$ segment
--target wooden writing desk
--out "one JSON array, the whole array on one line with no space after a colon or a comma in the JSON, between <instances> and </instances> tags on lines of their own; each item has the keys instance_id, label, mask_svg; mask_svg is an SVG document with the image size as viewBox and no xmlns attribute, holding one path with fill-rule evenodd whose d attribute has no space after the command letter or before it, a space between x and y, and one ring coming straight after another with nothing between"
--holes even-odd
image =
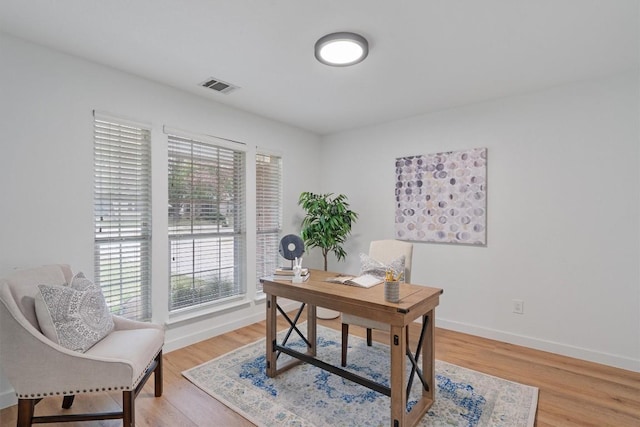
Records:
<instances>
[{"instance_id":1,"label":"wooden writing desk","mask_svg":"<svg viewBox=\"0 0 640 427\"><path fill-rule=\"evenodd\" d=\"M301 362L307 362L389 396L391 400L391 427L414 426L433 404L435 367L434 334L435 307L439 304L439 299L442 289L409 284L400 284L400 303L385 302L383 283L368 289L326 282L325 278L334 277L336 273L311 270L309 279L301 284L263 279L263 289L267 297L266 346L267 376L273 377ZM316 306L323 307L388 323L390 327L390 387L386 387L315 358L316 354ZM406 388L412 380L415 372L423 383L422 397L410 412L406 412L407 398ZM420 317L423 323L420 341L415 356L407 347L406 333L408 325ZM290 319L277 304L277 296L303 303L294 320ZM283 344L277 344L276 315L279 310L291 325ZM307 353L300 353L284 346L293 330L307 342ZM296 323L305 305L307 305L307 334L305 339L297 328ZM277 368L277 355L280 351L297 359ZM405 368L407 359L413 364L410 378L406 378ZM422 356L421 367L415 361Z\"/></svg>"}]
</instances>

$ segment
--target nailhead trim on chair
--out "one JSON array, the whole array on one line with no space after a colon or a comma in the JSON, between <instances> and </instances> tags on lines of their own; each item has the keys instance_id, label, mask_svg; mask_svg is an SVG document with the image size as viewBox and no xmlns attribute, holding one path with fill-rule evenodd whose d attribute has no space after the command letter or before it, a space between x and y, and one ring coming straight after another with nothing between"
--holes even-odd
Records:
<instances>
[{"instance_id":1,"label":"nailhead trim on chair","mask_svg":"<svg viewBox=\"0 0 640 427\"><path fill-rule=\"evenodd\" d=\"M147 366L142 372L139 376L134 383L134 387L135 385L136 387L139 382L144 376L148 369L154 362L159 353L164 349L160 348L159 350L153 357L150 361Z\"/></svg>"},{"instance_id":2,"label":"nailhead trim on chair","mask_svg":"<svg viewBox=\"0 0 640 427\"><path fill-rule=\"evenodd\" d=\"M75 392L71 391L55 391L44 393L30 394L20 394L16 393L16 396L21 399L28 398L38 398L50 396L61 395L71 395L76 394L87 393L87 390L76 390ZM133 389L133 386L115 386L111 387L105 387L93 389L89 389L88 392L97 392L112 391L120 389L120 390L129 391ZM155 360L158 355L162 350L162 347L154 356L149 363L142 373L136 380L133 385L137 385L139 381L143 378L147 370Z\"/></svg>"},{"instance_id":3,"label":"nailhead trim on chair","mask_svg":"<svg viewBox=\"0 0 640 427\"><path fill-rule=\"evenodd\" d=\"M66 391L59 391L43 393L31 394L20 394L16 393L16 396L21 399L25 398L29 399L60 395L71 395L75 394L88 393L110 391L120 390L127 391L132 390L132 387L128 386L116 386L112 387L105 387L93 389L86 390Z\"/></svg>"}]
</instances>

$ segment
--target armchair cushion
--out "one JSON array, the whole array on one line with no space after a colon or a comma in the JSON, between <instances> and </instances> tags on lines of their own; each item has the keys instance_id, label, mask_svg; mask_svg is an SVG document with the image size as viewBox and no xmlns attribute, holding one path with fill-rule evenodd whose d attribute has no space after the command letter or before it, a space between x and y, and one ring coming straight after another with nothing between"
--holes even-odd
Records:
<instances>
[{"instance_id":1,"label":"armchair cushion","mask_svg":"<svg viewBox=\"0 0 640 427\"><path fill-rule=\"evenodd\" d=\"M68 286L46 285L38 285L39 291L36 295L35 302L36 315L41 330L45 336L54 342L74 351L85 352L108 334L114 329L113 319L100 288L87 279L83 273L78 273L72 279Z\"/></svg>"},{"instance_id":2,"label":"armchair cushion","mask_svg":"<svg viewBox=\"0 0 640 427\"><path fill-rule=\"evenodd\" d=\"M373 258L366 254L362 253L360 254L361 268L360 275L367 274L372 275L384 280L387 269L392 269L397 277L401 272L404 276L405 268L405 256L402 255L386 264Z\"/></svg>"}]
</instances>

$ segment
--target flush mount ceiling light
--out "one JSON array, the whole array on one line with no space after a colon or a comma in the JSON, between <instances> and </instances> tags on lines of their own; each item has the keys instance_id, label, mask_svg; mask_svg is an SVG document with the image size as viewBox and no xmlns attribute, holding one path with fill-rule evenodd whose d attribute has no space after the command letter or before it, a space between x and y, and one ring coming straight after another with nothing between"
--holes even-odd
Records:
<instances>
[{"instance_id":1,"label":"flush mount ceiling light","mask_svg":"<svg viewBox=\"0 0 640 427\"><path fill-rule=\"evenodd\" d=\"M327 65L340 67L354 65L364 60L368 54L368 43L366 39L358 34L347 32L337 32L325 36L319 39L315 45L315 57L322 63Z\"/></svg>"}]
</instances>

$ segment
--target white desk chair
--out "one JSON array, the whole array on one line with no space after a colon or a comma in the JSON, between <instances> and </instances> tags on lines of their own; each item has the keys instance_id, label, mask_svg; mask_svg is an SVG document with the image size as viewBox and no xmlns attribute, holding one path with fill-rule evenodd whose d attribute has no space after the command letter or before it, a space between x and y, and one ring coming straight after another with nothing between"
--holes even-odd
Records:
<instances>
[{"instance_id":1,"label":"white desk chair","mask_svg":"<svg viewBox=\"0 0 640 427\"><path fill-rule=\"evenodd\" d=\"M369 255L370 257L387 265L404 254L405 258L405 271L403 276L405 282L410 283L411 277L411 271L413 244L407 242L395 240L379 240L370 242ZM367 345L372 346L372 329L376 329L388 331L391 330L389 324L344 313L342 313L342 357L341 362L342 366L346 366L348 342L349 325L355 325L367 328Z\"/></svg>"}]
</instances>

